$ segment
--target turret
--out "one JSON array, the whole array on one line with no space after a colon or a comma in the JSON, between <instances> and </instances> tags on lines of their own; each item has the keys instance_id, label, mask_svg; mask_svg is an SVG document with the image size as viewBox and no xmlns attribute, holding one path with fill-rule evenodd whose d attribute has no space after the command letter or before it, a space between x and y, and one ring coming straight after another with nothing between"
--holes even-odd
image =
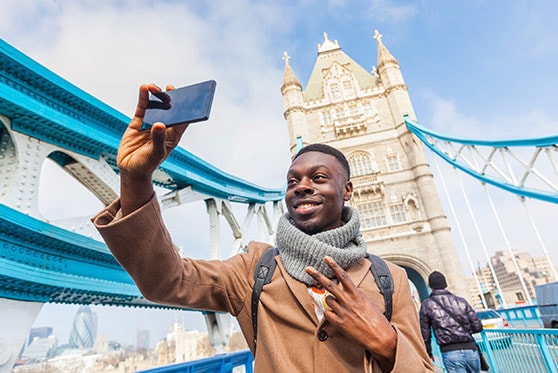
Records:
<instances>
[{"instance_id":1,"label":"turret","mask_svg":"<svg viewBox=\"0 0 558 373\"><path fill-rule=\"evenodd\" d=\"M281 91L285 106L284 116L287 121L289 133L290 147L291 152L295 152L304 145L305 140L308 142L306 116L304 106L304 101L302 91L302 87L289 63L290 58L286 52L284 52L283 60L285 61L285 69Z\"/></svg>"},{"instance_id":2,"label":"turret","mask_svg":"<svg viewBox=\"0 0 558 373\"><path fill-rule=\"evenodd\" d=\"M406 114L412 118L416 118L413 110L410 98L408 94L408 89L404 81L399 65L399 63L385 46L382 41L382 36L376 29L373 37L377 40L378 46L378 61L377 72L385 89L385 94L390 104L394 118L394 123L398 126L404 122L403 115Z\"/></svg>"}]
</instances>

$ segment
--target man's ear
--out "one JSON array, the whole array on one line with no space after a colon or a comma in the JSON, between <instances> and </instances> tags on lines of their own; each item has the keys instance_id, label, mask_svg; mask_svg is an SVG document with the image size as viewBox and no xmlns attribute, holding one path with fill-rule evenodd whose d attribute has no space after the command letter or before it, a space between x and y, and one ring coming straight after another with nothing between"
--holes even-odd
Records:
<instances>
[{"instance_id":1,"label":"man's ear","mask_svg":"<svg viewBox=\"0 0 558 373\"><path fill-rule=\"evenodd\" d=\"M351 199L353 190L353 185L351 181L350 180L345 183L344 201L348 201Z\"/></svg>"}]
</instances>

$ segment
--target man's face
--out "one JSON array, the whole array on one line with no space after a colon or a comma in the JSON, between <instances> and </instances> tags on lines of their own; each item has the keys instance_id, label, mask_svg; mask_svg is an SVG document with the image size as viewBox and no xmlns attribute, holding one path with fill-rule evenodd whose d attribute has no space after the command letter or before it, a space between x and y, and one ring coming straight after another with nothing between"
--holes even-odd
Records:
<instances>
[{"instance_id":1,"label":"man's face","mask_svg":"<svg viewBox=\"0 0 558 373\"><path fill-rule=\"evenodd\" d=\"M293 161L287 173L287 188L285 200L289 214L299 229L308 234L313 234L340 227L342 222L341 218L344 201L350 200L353 188L352 183L347 180L347 173L341 164L334 156L324 153L311 151L303 154Z\"/></svg>"}]
</instances>

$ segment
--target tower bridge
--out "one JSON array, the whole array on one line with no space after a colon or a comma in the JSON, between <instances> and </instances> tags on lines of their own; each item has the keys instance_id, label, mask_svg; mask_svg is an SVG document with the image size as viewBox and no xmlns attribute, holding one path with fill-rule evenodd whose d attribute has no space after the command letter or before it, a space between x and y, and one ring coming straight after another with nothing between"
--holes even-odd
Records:
<instances>
[{"instance_id":1,"label":"tower bridge","mask_svg":"<svg viewBox=\"0 0 558 373\"><path fill-rule=\"evenodd\" d=\"M479 179L525 198L536 198L553 204L558 200L556 155L558 139L553 137L520 143L535 150L529 160L519 162L522 173L513 173L510 160L498 165L491 154L475 159L465 157L464 146L473 153L482 145L508 154L515 143L467 141L436 134L418 125L398 63L384 45L380 33L375 34L378 45L378 66L371 74L358 65L325 35L309 82L304 90L290 65L289 57L285 54L285 73L281 88L292 151L305 144L315 142L331 143L345 153L350 162L355 192L352 204L359 209L369 249L404 267L423 298L427 292L425 279L434 268L446 272L451 289L466 295L469 290L423 148L428 148L455 167ZM140 307L165 307L145 300L127 275L114 259L91 225L87 216L52 222L43 216L37 204L43 162L50 160L83 185L105 206L120 194L116 157L119 140L129 121L128 117L108 106L37 63L6 43L0 40L0 200L0 325L4 337L0 338L0 351L9 351L9 358L0 363L0 372L9 371L33 321L45 302L100 304ZM263 188L222 171L182 148L177 148L156 172L153 181L162 191L157 195L164 210L194 201L205 201L210 229L210 258L220 259L220 217L224 217L233 234L233 252L242 250L254 223L262 237L273 243L276 219L283 211L284 190ZM210 338L217 344L226 338L225 322L219 315L207 314ZM549 157L544 172L535 165L542 151ZM238 219L232 205L245 207L244 219ZM526 182L538 177L535 183Z\"/></svg>"}]
</instances>

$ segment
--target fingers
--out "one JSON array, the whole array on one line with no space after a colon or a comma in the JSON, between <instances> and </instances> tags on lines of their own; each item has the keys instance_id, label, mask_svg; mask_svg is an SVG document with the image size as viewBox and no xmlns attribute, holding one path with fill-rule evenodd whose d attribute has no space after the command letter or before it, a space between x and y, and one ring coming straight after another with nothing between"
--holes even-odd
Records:
<instances>
[{"instance_id":1,"label":"fingers","mask_svg":"<svg viewBox=\"0 0 558 373\"><path fill-rule=\"evenodd\" d=\"M348 282L352 283L348 275L337 263L334 259L328 256L327 255L324 259L324 261L333 271L336 276L341 283Z\"/></svg>"},{"instance_id":2,"label":"fingers","mask_svg":"<svg viewBox=\"0 0 558 373\"><path fill-rule=\"evenodd\" d=\"M149 99L150 93L155 94L162 92L158 86L154 84L142 84L139 89L139 94L137 106L135 111L134 116L129 126L136 129L141 129L142 124L146 109L149 107Z\"/></svg>"},{"instance_id":3,"label":"fingers","mask_svg":"<svg viewBox=\"0 0 558 373\"><path fill-rule=\"evenodd\" d=\"M331 268L339 282L345 290L350 291L355 291L356 287L350 278L346 271L342 269L332 257L326 256L323 261ZM307 273L311 276L318 282L324 286L326 286L326 282L331 287L336 287L335 283L319 272L310 266L308 270L307 268Z\"/></svg>"},{"instance_id":4,"label":"fingers","mask_svg":"<svg viewBox=\"0 0 558 373\"><path fill-rule=\"evenodd\" d=\"M147 109L163 109L167 110L171 108L171 97L165 92L154 92L150 98L148 101L147 105ZM150 99L154 97L158 98L156 99L158 100Z\"/></svg>"},{"instance_id":5,"label":"fingers","mask_svg":"<svg viewBox=\"0 0 558 373\"><path fill-rule=\"evenodd\" d=\"M334 295L337 295L333 292L335 291L336 284L331 280L325 276L320 272L313 267L307 267L305 272L316 280L316 282L322 285L325 290Z\"/></svg>"}]
</instances>

